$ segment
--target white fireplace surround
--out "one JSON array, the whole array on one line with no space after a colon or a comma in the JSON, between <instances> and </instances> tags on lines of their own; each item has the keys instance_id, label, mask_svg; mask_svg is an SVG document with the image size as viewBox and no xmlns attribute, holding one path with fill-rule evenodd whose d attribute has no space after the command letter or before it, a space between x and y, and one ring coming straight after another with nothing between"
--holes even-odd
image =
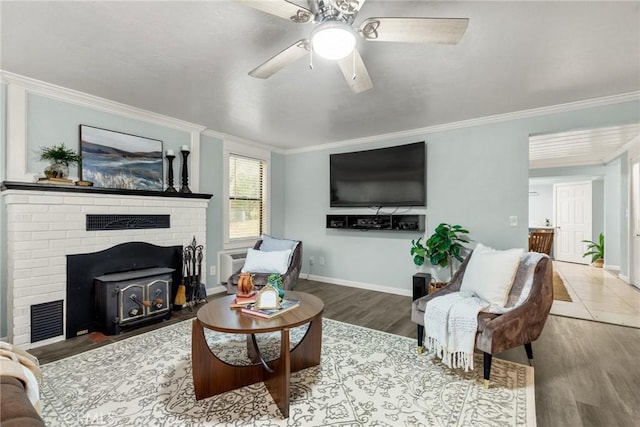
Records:
<instances>
[{"instance_id":1,"label":"white fireplace surround","mask_svg":"<svg viewBox=\"0 0 640 427\"><path fill-rule=\"evenodd\" d=\"M9 340L21 348L33 348L64 340L63 335L31 343L31 305L63 300L64 319L63 334L66 329L66 256L101 251L122 243L136 241L162 246L189 245L194 236L199 243L206 241L206 210L209 199L134 195L105 194L10 189L0 193L6 206L7 236L7 315ZM170 215L170 228L94 231L86 231L86 214L143 214Z\"/></svg>"}]
</instances>

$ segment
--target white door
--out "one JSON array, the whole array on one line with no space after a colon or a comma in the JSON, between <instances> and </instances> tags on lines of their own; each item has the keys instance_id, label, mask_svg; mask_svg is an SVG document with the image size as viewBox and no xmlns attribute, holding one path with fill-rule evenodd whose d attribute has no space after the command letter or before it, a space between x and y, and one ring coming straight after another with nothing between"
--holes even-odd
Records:
<instances>
[{"instance_id":1,"label":"white door","mask_svg":"<svg viewBox=\"0 0 640 427\"><path fill-rule=\"evenodd\" d=\"M634 160L631 170L631 211L632 219L631 224L632 238L630 262L630 273L631 283L640 288L640 159L637 160Z\"/></svg>"},{"instance_id":2,"label":"white door","mask_svg":"<svg viewBox=\"0 0 640 427\"><path fill-rule=\"evenodd\" d=\"M588 264L591 260L582 256L585 251L586 245L582 240L592 240L592 183L587 182L554 184L554 211L556 230L554 239L555 243L554 254L556 260L577 263Z\"/></svg>"}]
</instances>

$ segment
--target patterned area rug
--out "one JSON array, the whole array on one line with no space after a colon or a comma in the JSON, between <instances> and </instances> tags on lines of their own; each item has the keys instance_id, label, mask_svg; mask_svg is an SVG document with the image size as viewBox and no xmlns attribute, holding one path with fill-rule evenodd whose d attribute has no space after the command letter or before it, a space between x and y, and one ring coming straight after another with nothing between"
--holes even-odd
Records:
<instances>
[{"instance_id":1,"label":"patterned area rug","mask_svg":"<svg viewBox=\"0 0 640 427\"><path fill-rule=\"evenodd\" d=\"M195 400L190 359L191 345L191 320L175 324L43 366L42 399L44 403L43 418L48 426L301 426L535 426L533 368L493 358L492 385L488 390L482 387L482 360L477 354L474 372L452 371L428 354L417 355L415 340L335 321L323 319L322 365L291 374L290 418L284 420L262 382L199 401ZM245 336L206 332L207 340L213 351L238 364L248 363ZM278 350L278 335L264 333L259 340L261 348L268 347L274 355ZM292 346L298 341L307 328L302 326L292 332Z\"/></svg>"}]
</instances>

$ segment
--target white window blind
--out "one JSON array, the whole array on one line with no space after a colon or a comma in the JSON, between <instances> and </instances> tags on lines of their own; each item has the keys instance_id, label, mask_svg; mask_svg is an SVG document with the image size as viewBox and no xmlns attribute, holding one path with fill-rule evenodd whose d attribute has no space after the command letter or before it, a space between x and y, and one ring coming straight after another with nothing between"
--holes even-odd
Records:
<instances>
[{"instance_id":1,"label":"white window blind","mask_svg":"<svg viewBox=\"0 0 640 427\"><path fill-rule=\"evenodd\" d=\"M264 232L266 225L266 217L265 213L266 197L265 193L266 183L266 161L230 154L229 159L229 240L257 238Z\"/></svg>"}]
</instances>

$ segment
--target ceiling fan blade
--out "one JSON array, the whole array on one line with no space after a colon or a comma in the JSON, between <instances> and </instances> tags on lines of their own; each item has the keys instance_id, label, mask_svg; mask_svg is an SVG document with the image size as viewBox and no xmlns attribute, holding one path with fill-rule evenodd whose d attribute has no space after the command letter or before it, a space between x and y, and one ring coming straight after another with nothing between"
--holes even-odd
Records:
<instances>
[{"instance_id":1,"label":"ceiling fan blade","mask_svg":"<svg viewBox=\"0 0 640 427\"><path fill-rule=\"evenodd\" d=\"M250 76L263 79L267 79L283 68L299 59L308 53L309 43L307 39L301 39L277 54L249 72Z\"/></svg>"},{"instance_id":2,"label":"ceiling fan blade","mask_svg":"<svg viewBox=\"0 0 640 427\"><path fill-rule=\"evenodd\" d=\"M313 14L309 9L299 6L286 0L233 0L246 6L298 23L305 23L312 22Z\"/></svg>"},{"instance_id":3,"label":"ceiling fan blade","mask_svg":"<svg viewBox=\"0 0 640 427\"><path fill-rule=\"evenodd\" d=\"M431 43L456 44L460 41L466 30L469 22L468 18L379 18L375 17L366 19L360 26L360 32L366 40L380 41L422 43Z\"/></svg>"},{"instance_id":4,"label":"ceiling fan blade","mask_svg":"<svg viewBox=\"0 0 640 427\"><path fill-rule=\"evenodd\" d=\"M354 93L360 93L368 90L372 88L373 84L362 59L356 48L353 52L353 54L341 59L337 61L340 68L349 86Z\"/></svg>"}]
</instances>

